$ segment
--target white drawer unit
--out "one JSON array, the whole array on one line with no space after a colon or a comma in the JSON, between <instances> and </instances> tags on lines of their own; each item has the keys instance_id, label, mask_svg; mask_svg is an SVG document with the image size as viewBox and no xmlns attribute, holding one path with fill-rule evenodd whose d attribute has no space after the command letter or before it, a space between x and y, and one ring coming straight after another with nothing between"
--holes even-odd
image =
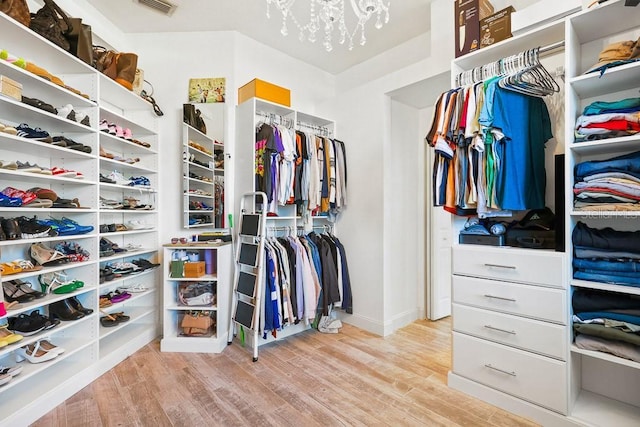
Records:
<instances>
[{"instance_id":1,"label":"white drawer unit","mask_svg":"<svg viewBox=\"0 0 640 427\"><path fill-rule=\"evenodd\" d=\"M566 360L567 344L566 328L563 326L502 313L461 305L453 303L453 330L496 342L545 355L562 360Z\"/></svg>"},{"instance_id":2,"label":"white drawer unit","mask_svg":"<svg viewBox=\"0 0 640 427\"><path fill-rule=\"evenodd\" d=\"M464 245L455 245L453 249L453 274L486 278L560 288L564 289L566 285L563 274L564 254L549 251L508 248L498 248L482 246Z\"/></svg>"},{"instance_id":3,"label":"white drawer unit","mask_svg":"<svg viewBox=\"0 0 640 427\"><path fill-rule=\"evenodd\" d=\"M453 370L456 374L538 405L560 413L567 414L567 399L566 395L567 381L566 362L561 361L512 348L485 340L454 332L453 337Z\"/></svg>"},{"instance_id":4,"label":"white drawer unit","mask_svg":"<svg viewBox=\"0 0 640 427\"><path fill-rule=\"evenodd\" d=\"M562 324L566 323L566 316L567 305L564 291L543 287L460 276L453 275L453 302L494 310L498 311Z\"/></svg>"}]
</instances>

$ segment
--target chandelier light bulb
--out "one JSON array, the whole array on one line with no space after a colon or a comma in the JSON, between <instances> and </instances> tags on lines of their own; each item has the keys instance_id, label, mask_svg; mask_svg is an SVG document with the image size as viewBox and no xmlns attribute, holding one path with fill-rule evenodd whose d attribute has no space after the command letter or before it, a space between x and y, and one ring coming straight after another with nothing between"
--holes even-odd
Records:
<instances>
[{"instance_id":1,"label":"chandelier light bulb","mask_svg":"<svg viewBox=\"0 0 640 427\"><path fill-rule=\"evenodd\" d=\"M377 19L376 21L375 28L379 30L379 28L380 30L383 26L380 13L378 13Z\"/></svg>"}]
</instances>

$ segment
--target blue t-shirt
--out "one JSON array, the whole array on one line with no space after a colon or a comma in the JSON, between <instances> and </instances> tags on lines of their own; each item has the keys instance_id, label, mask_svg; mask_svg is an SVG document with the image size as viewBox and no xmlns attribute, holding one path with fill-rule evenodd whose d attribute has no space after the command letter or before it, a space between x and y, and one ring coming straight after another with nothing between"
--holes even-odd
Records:
<instances>
[{"instance_id":1,"label":"blue t-shirt","mask_svg":"<svg viewBox=\"0 0 640 427\"><path fill-rule=\"evenodd\" d=\"M496 142L500 165L496 178L496 200L502 209L517 210L539 209L545 207L545 189L546 183L544 143L553 137L551 129L550 117L545 102L540 98L531 96L508 90L496 85L493 100L493 120L492 127L501 130L505 137Z\"/></svg>"}]
</instances>

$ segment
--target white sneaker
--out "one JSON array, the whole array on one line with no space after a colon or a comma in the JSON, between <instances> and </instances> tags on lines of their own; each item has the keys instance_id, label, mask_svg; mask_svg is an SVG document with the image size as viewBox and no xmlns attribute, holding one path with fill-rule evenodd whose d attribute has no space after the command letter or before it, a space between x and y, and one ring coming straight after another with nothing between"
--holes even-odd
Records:
<instances>
[{"instance_id":1,"label":"white sneaker","mask_svg":"<svg viewBox=\"0 0 640 427\"><path fill-rule=\"evenodd\" d=\"M57 109L57 115L65 118L70 120L74 120L75 122L75 114L73 115L70 114L73 112L73 107L71 104L67 104L63 106L58 108Z\"/></svg>"},{"instance_id":2,"label":"white sneaker","mask_svg":"<svg viewBox=\"0 0 640 427\"><path fill-rule=\"evenodd\" d=\"M125 178L122 174L123 173L116 171L118 170L114 170L106 177L114 181L116 184L121 185L127 185L127 187L130 183L130 180Z\"/></svg>"},{"instance_id":3,"label":"white sneaker","mask_svg":"<svg viewBox=\"0 0 640 427\"><path fill-rule=\"evenodd\" d=\"M139 220L131 220L127 222L126 226L131 230L140 230L150 228L150 226L144 222L143 222Z\"/></svg>"}]
</instances>

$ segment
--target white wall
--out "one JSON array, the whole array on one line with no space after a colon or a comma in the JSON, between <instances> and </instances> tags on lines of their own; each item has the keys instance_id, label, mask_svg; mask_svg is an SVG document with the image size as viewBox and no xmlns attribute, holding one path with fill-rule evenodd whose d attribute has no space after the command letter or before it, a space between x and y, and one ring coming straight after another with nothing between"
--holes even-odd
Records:
<instances>
[{"instance_id":1,"label":"white wall","mask_svg":"<svg viewBox=\"0 0 640 427\"><path fill-rule=\"evenodd\" d=\"M383 148L384 179L384 240L383 244L384 262L384 316L386 328L394 330L407 324L424 314L424 309L420 312L420 307L424 308L424 299L419 297L424 287L424 247L422 238L424 231L424 184L421 171L424 166L422 159L424 152L419 130L420 117L418 109L390 99L390 114L391 122L390 143Z\"/></svg>"}]
</instances>

